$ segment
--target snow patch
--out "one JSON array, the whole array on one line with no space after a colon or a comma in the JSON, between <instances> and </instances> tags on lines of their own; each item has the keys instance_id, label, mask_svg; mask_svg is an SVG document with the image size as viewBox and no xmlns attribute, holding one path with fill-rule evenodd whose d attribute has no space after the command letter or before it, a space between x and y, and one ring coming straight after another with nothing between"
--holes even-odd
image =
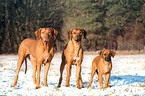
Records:
<instances>
[{"instance_id":1,"label":"snow patch","mask_svg":"<svg viewBox=\"0 0 145 96\"><path fill-rule=\"evenodd\" d=\"M44 70L44 66L42 67L40 77L40 82L41 88L39 89L35 89L36 85L33 83L32 74L33 72L31 63L28 59L28 67L27 74L24 74L25 64L22 65L17 84L15 87L11 87L14 81L14 77L16 73L16 72L18 57L17 55L6 55L0 56L0 95L6 95L10 96L15 95L25 95L23 96L37 95L46 96L44 95L51 96L49 95L56 96L63 96L67 95L72 96L84 96L90 95L88 96L109 95L114 95L112 96L119 95L145 95L145 55L130 55L116 56L112 59L113 67L111 73L110 82L108 83L112 86L111 88L101 89L99 87L99 83L95 81L98 79L97 74L94 76L92 84L90 88L86 88L89 82L91 74L92 64L93 59L97 56L93 55L85 55L81 66L82 66L82 73L81 71L83 81L85 86L81 86L83 87L82 89L78 89L76 85L76 66L72 66L72 73L70 79L70 87L65 87L66 79L66 68L64 69L63 76L63 80L60 88L57 88L57 86L59 79L60 74L59 71L61 60L61 54L56 53L51 63L47 78L48 88L43 85Z\"/></svg>"}]
</instances>

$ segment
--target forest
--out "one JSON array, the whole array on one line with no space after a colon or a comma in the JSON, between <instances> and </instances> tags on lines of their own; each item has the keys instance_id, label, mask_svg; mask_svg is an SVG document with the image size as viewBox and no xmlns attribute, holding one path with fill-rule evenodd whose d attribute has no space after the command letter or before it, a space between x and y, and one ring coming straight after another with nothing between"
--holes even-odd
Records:
<instances>
[{"instance_id":1,"label":"forest","mask_svg":"<svg viewBox=\"0 0 145 96\"><path fill-rule=\"evenodd\" d=\"M42 28L51 27L57 30L59 33L56 40L54 41L56 46L56 51L62 51L64 47L68 42L67 33L70 29L77 28L81 28L87 31L87 39L82 40L83 49L87 51L94 51L99 50L104 48L108 49L119 50L141 50L145 49L145 0L1 0L0 7L0 54L9 53L17 53L20 44L24 39L29 38L36 38L34 33L37 29Z\"/></svg>"}]
</instances>

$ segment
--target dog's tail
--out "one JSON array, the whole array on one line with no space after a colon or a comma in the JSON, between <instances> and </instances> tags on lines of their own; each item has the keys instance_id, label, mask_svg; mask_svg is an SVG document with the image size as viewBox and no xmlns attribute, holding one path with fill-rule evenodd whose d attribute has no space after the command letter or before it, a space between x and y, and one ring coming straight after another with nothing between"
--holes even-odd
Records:
<instances>
[{"instance_id":1,"label":"dog's tail","mask_svg":"<svg viewBox=\"0 0 145 96\"><path fill-rule=\"evenodd\" d=\"M25 75L27 71L27 58L25 58Z\"/></svg>"}]
</instances>

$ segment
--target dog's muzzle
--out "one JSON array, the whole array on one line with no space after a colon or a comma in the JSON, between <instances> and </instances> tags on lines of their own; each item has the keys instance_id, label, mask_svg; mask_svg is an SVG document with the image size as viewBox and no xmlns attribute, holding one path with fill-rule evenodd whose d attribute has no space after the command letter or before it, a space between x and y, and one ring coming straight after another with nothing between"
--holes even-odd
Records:
<instances>
[{"instance_id":1,"label":"dog's muzzle","mask_svg":"<svg viewBox=\"0 0 145 96\"><path fill-rule=\"evenodd\" d=\"M44 41L47 42L49 41L49 36L46 36Z\"/></svg>"},{"instance_id":2,"label":"dog's muzzle","mask_svg":"<svg viewBox=\"0 0 145 96\"><path fill-rule=\"evenodd\" d=\"M77 42L81 41L81 35L78 35L77 38L76 42L77 40Z\"/></svg>"},{"instance_id":3,"label":"dog's muzzle","mask_svg":"<svg viewBox=\"0 0 145 96\"><path fill-rule=\"evenodd\" d=\"M111 60L111 58L106 58L105 56L105 61L110 62Z\"/></svg>"}]
</instances>

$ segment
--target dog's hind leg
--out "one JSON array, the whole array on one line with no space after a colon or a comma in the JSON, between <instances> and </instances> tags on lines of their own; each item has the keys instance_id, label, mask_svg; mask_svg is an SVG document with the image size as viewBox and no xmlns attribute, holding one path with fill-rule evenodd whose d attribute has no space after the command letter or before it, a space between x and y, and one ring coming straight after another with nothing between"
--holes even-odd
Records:
<instances>
[{"instance_id":1,"label":"dog's hind leg","mask_svg":"<svg viewBox=\"0 0 145 96\"><path fill-rule=\"evenodd\" d=\"M66 61L64 55L62 55L62 61L60 67L60 75L59 82L57 87L61 87L62 80L62 76L64 68L66 64Z\"/></svg>"},{"instance_id":2,"label":"dog's hind leg","mask_svg":"<svg viewBox=\"0 0 145 96\"><path fill-rule=\"evenodd\" d=\"M91 86L93 77L95 73L95 70L92 69L91 76L89 83L87 87L88 88Z\"/></svg>"},{"instance_id":3,"label":"dog's hind leg","mask_svg":"<svg viewBox=\"0 0 145 96\"><path fill-rule=\"evenodd\" d=\"M19 59L17 65L17 70L14 80L14 84L11 86L14 87L17 83L18 75L23 62L25 58L25 57L26 56L22 55L18 57L20 58Z\"/></svg>"},{"instance_id":4,"label":"dog's hind leg","mask_svg":"<svg viewBox=\"0 0 145 96\"><path fill-rule=\"evenodd\" d=\"M30 55L30 60L32 64L33 70L33 77L32 75L33 79L34 84L36 84L36 71L37 67L35 58Z\"/></svg>"},{"instance_id":5,"label":"dog's hind leg","mask_svg":"<svg viewBox=\"0 0 145 96\"><path fill-rule=\"evenodd\" d=\"M96 69L96 73L98 74L98 69Z\"/></svg>"},{"instance_id":6,"label":"dog's hind leg","mask_svg":"<svg viewBox=\"0 0 145 96\"><path fill-rule=\"evenodd\" d=\"M27 72L27 58L25 58L25 75Z\"/></svg>"},{"instance_id":7,"label":"dog's hind leg","mask_svg":"<svg viewBox=\"0 0 145 96\"><path fill-rule=\"evenodd\" d=\"M80 78L79 76L80 82L80 84L84 86L82 79L81 72L80 73Z\"/></svg>"},{"instance_id":8,"label":"dog's hind leg","mask_svg":"<svg viewBox=\"0 0 145 96\"><path fill-rule=\"evenodd\" d=\"M97 76L99 74L98 69L96 69ZM99 77L96 81L97 83L99 81Z\"/></svg>"}]
</instances>

